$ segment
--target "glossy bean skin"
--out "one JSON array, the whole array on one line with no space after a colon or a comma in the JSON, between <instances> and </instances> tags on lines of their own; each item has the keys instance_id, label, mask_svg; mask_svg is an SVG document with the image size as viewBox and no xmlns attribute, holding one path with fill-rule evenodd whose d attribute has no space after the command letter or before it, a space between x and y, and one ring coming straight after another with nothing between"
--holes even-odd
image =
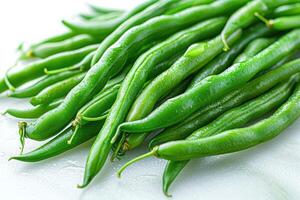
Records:
<instances>
[{"instance_id":1,"label":"glossy bean skin","mask_svg":"<svg viewBox=\"0 0 300 200\"><path fill-rule=\"evenodd\" d=\"M74 32L82 34L86 34L93 35L99 37L103 39L110 34L121 24L128 19L141 12L145 9L153 4L154 4L159 1L157 0L149 0L139 5L133 9L128 12L124 13L123 15L116 19L114 19L107 21L100 21L94 20L96 21L90 21L86 22L86 21L79 23L63 20L62 23Z\"/></svg>"},{"instance_id":2,"label":"glossy bean skin","mask_svg":"<svg viewBox=\"0 0 300 200\"><path fill-rule=\"evenodd\" d=\"M8 109L5 113L17 118L24 119L35 119L39 117L49 111L57 107L61 102L62 101L58 101L47 105L39 105L39 106L28 109L23 110L19 109Z\"/></svg>"},{"instance_id":3,"label":"glossy bean skin","mask_svg":"<svg viewBox=\"0 0 300 200\"><path fill-rule=\"evenodd\" d=\"M266 73L256 78L248 83L244 86L238 89L231 92L215 102L206 107L199 110L182 122L174 126L168 128L152 139L149 145L151 149L155 146L170 141L184 139L189 136L192 132L205 125L228 110L240 105L245 102L262 94L267 91L273 87L277 84L286 80L291 76L299 72L300 72L300 60L298 59L287 63L280 67Z\"/></svg>"},{"instance_id":4,"label":"glossy bean skin","mask_svg":"<svg viewBox=\"0 0 300 200\"><path fill-rule=\"evenodd\" d=\"M248 61L236 64L221 74L219 75L214 75L207 78L202 81L197 86L183 94L166 102L154 111L147 117L139 121L125 123L120 126L120 130L127 132L143 132L155 130L173 125L185 119L190 115L199 109L204 107L223 96L227 93L244 85L258 73L269 68L296 50L300 48L300 29L292 31L281 37L281 38L266 49Z\"/></svg>"},{"instance_id":5,"label":"glossy bean skin","mask_svg":"<svg viewBox=\"0 0 300 200\"><path fill-rule=\"evenodd\" d=\"M272 34L272 31L266 27L260 24L246 30L245 31L240 39L231 47L229 51L224 52L219 55L200 70L191 82L190 87L189 85L188 89L192 88L205 78L211 75L219 74L232 65L237 56L238 56L251 41L259 37L267 36L268 35Z\"/></svg>"},{"instance_id":6,"label":"glossy bean skin","mask_svg":"<svg viewBox=\"0 0 300 200\"><path fill-rule=\"evenodd\" d=\"M82 187L86 186L98 172L99 172L106 160L112 145L109 141L114 135L117 127L125 118L129 108L126 107L130 106L129 97L125 103L124 98L118 95L117 99L105 123L104 127L95 142L90 152L86 166L85 178ZM144 24L135 28L141 28L146 25L150 25L158 24L154 27L160 28L160 38L162 29L170 31L174 33L190 24L190 25L198 22L210 17L230 12L241 6L245 3L241 1L219 1L212 4L200 6L183 11L174 15L157 17L150 20ZM137 65L130 71L125 81L128 80L134 79L133 83L137 83L136 86L130 86L133 88L129 91L127 87L128 82L122 84L119 94L126 93L126 96L129 95L130 99L136 95L136 93L142 86L137 79L146 79L147 73L144 69L145 67L141 68L141 73L137 76L135 72L140 67ZM161 56L168 52L166 48L164 48L165 52L160 52L160 56ZM198 15L199 12L204 14L199 17ZM198 16L198 17L192 19L192 16ZM123 106L122 113L121 115L120 110ZM215 12L207 12L212 10ZM137 62L141 62L139 58ZM151 34L153 37L153 31ZM119 113L116 117L115 115ZM157 62L157 59L154 61ZM173 29L177 29L176 31ZM145 65L148 66L149 64ZM99 156L96 155L103 155Z\"/></svg>"},{"instance_id":7,"label":"glossy bean skin","mask_svg":"<svg viewBox=\"0 0 300 200\"><path fill-rule=\"evenodd\" d=\"M194 140L178 141L168 143L161 145L154 150L156 156L171 160L187 160L192 158L224 154L240 151L247 149L272 139L278 135L296 120L300 117L300 85L298 84L294 92L287 102L280 107L272 116L257 123L249 127L230 130L226 131L214 136Z\"/></svg>"},{"instance_id":8,"label":"glossy bean skin","mask_svg":"<svg viewBox=\"0 0 300 200\"><path fill-rule=\"evenodd\" d=\"M299 15L300 13L300 3L296 3L296 4L287 5L281 6L275 9L273 13L271 14L276 17L281 17L295 15Z\"/></svg>"},{"instance_id":9,"label":"glossy bean skin","mask_svg":"<svg viewBox=\"0 0 300 200\"><path fill-rule=\"evenodd\" d=\"M134 103L127 117L127 121L134 121L139 120L148 115L153 109L155 105L161 97L171 91L175 87L182 81L202 67L223 51L223 44L220 36L219 36L209 41L192 45L180 59L172 66L167 70L161 74L148 85L138 97ZM238 40L240 36L240 33L235 33L229 40L230 44ZM196 54L198 55L190 56L192 54Z\"/></svg>"},{"instance_id":10,"label":"glossy bean skin","mask_svg":"<svg viewBox=\"0 0 300 200\"><path fill-rule=\"evenodd\" d=\"M241 54L235 59L234 63L242 62L247 60L247 59L251 58L263 50L277 40L275 39L277 38L258 38L251 42Z\"/></svg>"},{"instance_id":11,"label":"glossy bean skin","mask_svg":"<svg viewBox=\"0 0 300 200\"><path fill-rule=\"evenodd\" d=\"M56 42L50 42L38 45L39 46L33 47L31 48L28 53L32 57L45 58L58 53L75 50L89 45L96 44L101 42L101 39L87 35L83 34L81 35L77 35L62 41Z\"/></svg>"},{"instance_id":12,"label":"glossy bean skin","mask_svg":"<svg viewBox=\"0 0 300 200\"><path fill-rule=\"evenodd\" d=\"M283 17L278 18L271 20L269 20L269 26L274 29L277 30L284 30L295 29L300 27L300 13L299 15Z\"/></svg>"},{"instance_id":13,"label":"glossy bean skin","mask_svg":"<svg viewBox=\"0 0 300 200\"><path fill-rule=\"evenodd\" d=\"M78 113L76 119L79 125L84 125L88 122L83 119L83 117L88 118L96 118L102 115L105 111L109 110L115 101L120 87L120 84L116 84L116 85L102 92L90 102L83 107Z\"/></svg>"},{"instance_id":14,"label":"glossy bean skin","mask_svg":"<svg viewBox=\"0 0 300 200\"><path fill-rule=\"evenodd\" d=\"M71 144L68 144L68 140L71 138L75 131L71 128L69 128L64 131L48 142L40 147L30 152L20 155L12 157L9 159L16 160L26 162L37 162L41 161L57 156L70 150L90 140L96 136L101 128L103 124L103 121L99 121L101 122L96 122L88 124L79 128L76 134L77 134Z\"/></svg>"},{"instance_id":15,"label":"glossy bean skin","mask_svg":"<svg viewBox=\"0 0 300 200\"><path fill-rule=\"evenodd\" d=\"M95 65L100 59L103 55L105 51L119 39L120 39L125 32L131 28L137 25L141 24L154 17L162 14L166 11L167 11L170 6L179 1L175 0L167 1L169 0L164 0L162 1L158 1L142 11L138 13L122 23L119 27L104 40L99 47L93 59L92 64L93 65Z\"/></svg>"},{"instance_id":16,"label":"glossy bean skin","mask_svg":"<svg viewBox=\"0 0 300 200\"><path fill-rule=\"evenodd\" d=\"M49 75L42 79L36 83L26 88L18 90L9 94L8 96L10 97L21 98L25 98L32 97L36 95L40 92L47 87L56 83L72 77L81 72L79 71L69 71L71 72L66 72L54 75Z\"/></svg>"},{"instance_id":17,"label":"glossy bean skin","mask_svg":"<svg viewBox=\"0 0 300 200\"><path fill-rule=\"evenodd\" d=\"M8 73L8 78L11 83L16 87L20 86L25 83L33 80L43 76L44 75L45 75L44 69L55 70L55 69L59 69L73 65L81 61L85 56L94 51L97 49L98 45L91 45L78 50L67 52L60 53L49 57L48 58L31 63L25 66L20 69L14 69L9 72ZM8 88L3 77L0 80L0 93L6 91Z\"/></svg>"},{"instance_id":18,"label":"glossy bean skin","mask_svg":"<svg viewBox=\"0 0 300 200\"><path fill-rule=\"evenodd\" d=\"M81 73L74 76L64 80L56 83L44 89L39 93L35 96L31 98L30 103L35 106L43 104L48 104L58 99L66 96L70 90L80 83L83 79L86 73ZM30 137L30 135L27 136Z\"/></svg>"},{"instance_id":19,"label":"glossy bean skin","mask_svg":"<svg viewBox=\"0 0 300 200\"><path fill-rule=\"evenodd\" d=\"M137 48L140 49L139 47L154 41L160 39L164 36L166 37L186 27L208 18L232 12L245 3L245 1L223 0L212 4L200 6L183 11L174 15L157 17L152 19L145 23L135 27L126 32L119 40L118 42L108 49L96 65L91 68L82 82L73 89L66 97L64 102L57 108L44 115L36 121L26 125L26 133L30 135L38 135L39 139L45 139L52 136L65 127L75 116L79 109L104 87L111 75L122 68L128 59L136 57ZM199 12L204 14L199 17Z\"/></svg>"},{"instance_id":20,"label":"glossy bean skin","mask_svg":"<svg viewBox=\"0 0 300 200\"><path fill-rule=\"evenodd\" d=\"M285 83L281 84L270 91L254 99L247 102L240 106L234 108L225 113L209 124L195 131L192 135L187 138L187 140L195 140L216 135L227 130L238 128L242 127L253 121L258 119L264 115L267 114L277 108L285 102L290 96L297 81L299 81L294 78ZM183 169L190 160L184 161L169 161L166 166L163 177L163 187L164 193L168 194L168 190L170 186L175 179L178 175ZM299 79L299 77L296 78Z\"/></svg>"}]
</instances>

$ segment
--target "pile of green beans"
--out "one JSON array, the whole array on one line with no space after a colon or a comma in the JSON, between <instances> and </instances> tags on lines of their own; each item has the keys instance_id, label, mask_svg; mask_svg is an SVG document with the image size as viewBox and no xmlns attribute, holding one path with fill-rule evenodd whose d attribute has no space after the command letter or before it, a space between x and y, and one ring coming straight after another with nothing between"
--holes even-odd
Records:
<instances>
[{"instance_id":1,"label":"pile of green beans","mask_svg":"<svg viewBox=\"0 0 300 200\"><path fill-rule=\"evenodd\" d=\"M3 114L20 119L19 126L21 153L9 159L27 162L37 162L58 156L88 141L91 146L80 188L86 187L102 169L111 152L111 162L140 146L146 145L150 151L126 163L118 172L119 176L131 164L150 156L168 160L163 176L163 192L169 197L169 187L191 159L231 153L247 149L272 139L281 133L300 117L300 59L296 57L300 51L300 0L148 0L128 11L89 5L90 13L79 13L80 22L61 20L68 30L20 50L16 66L10 68L0 80L0 93L6 92L8 97L23 99L31 104L30 108L21 109L9 108ZM25 146L25 141L29 139L39 141L48 141L30 152L22 153ZM26 64L20 64L20 60L26 60Z\"/></svg>"}]
</instances>

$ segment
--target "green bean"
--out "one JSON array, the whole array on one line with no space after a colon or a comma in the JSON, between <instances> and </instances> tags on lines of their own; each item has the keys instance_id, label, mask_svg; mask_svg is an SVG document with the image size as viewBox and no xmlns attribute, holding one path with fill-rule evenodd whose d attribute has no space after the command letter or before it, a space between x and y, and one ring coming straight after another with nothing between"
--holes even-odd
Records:
<instances>
[{"instance_id":1,"label":"green bean","mask_svg":"<svg viewBox=\"0 0 300 200\"><path fill-rule=\"evenodd\" d=\"M141 12L145 9L153 4L154 4L159 1L157 0L150 0L138 6L130 11L125 13L120 17L114 20L104 21L86 21L79 23L74 22L70 22L66 20L63 20L62 23L74 32L78 33L82 33L86 34L93 35L104 38L110 34L112 32L121 24L128 19L129 19L140 12Z\"/></svg>"},{"instance_id":2,"label":"green bean","mask_svg":"<svg viewBox=\"0 0 300 200\"><path fill-rule=\"evenodd\" d=\"M287 128L290 125L300 117L300 86L298 83L296 90L286 103L281 106L272 116L248 127L230 130L226 131L214 136L193 140L178 141L167 143L155 148L151 153L159 157L170 160L185 160L197 157L201 157L231 153L244 150L262 143L274 138Z\"/></svg>"},{"instance_id":3,"label":"green bean","mask_svg":"<svg viewBox=\"0 0 300 200\"><path fill-rule=\"evenodd\" d=\"M152 19L145 23L135 27L128 31L120 40L107 50L99 62L88 71L87 75L80 84L75 87L67 96L62 104L57 108L44 115L36 121L26 124L26 133L27 137L45 139L52 136L67 125L76 114L79 109L97 93L100 91L107 82L111 75L122 68L128 59L136 58L138 55L136 54L140 47L144 45L170 35L185 27L193 24L206 18L231 12L245 3L244 1L224 0L208 5L204 5L189 9L175 15L169 16L163 16ZM199 17L199 12L204 14Z\"/></svg>"},{"instance_id":4,"label":"green bean","mask_svg":"<svg viewBox=\"0 0 300 200\"><path fill-rule=\"evenodd\" d=\"M120 12L112 12L114 13L104 14L106 15L97 16L90 20L95 21L103 21L116 19L122 16L124 13Z\"/></svg>"},{"instance_id":5,"label":"green bean","mask_svg":"<svg viewBox=\"0 0 300 200\"><path fill-rule=\"evenodd\" d=\"M81 35L77 35L62 41L57 42L53 42L41 44L35 47L33 47L29 50L28 55L31 55L31 57L45 58L55 54L67 51L75 50L83 47L101 42L101 39L96 38L88 35L83 34Z\"/></svg>"},{"instance_id":6,"label":"green bean","mask_svg":"<svg viewBox=\"0 0 300 200\"><path fill-rule=\"evenodd\" d=\"M44 89L30 100L30 103L35 106L43 104L48 104L58 99L66 96L70 90L80 83L83 79L85 77L86 73L81 73L74 76L64 80L56 83Z\"/></svg>"},{"instance_id":7,"label":"green bean","mask_svg":"<svg viewBox=\"0 0 300 200\"><path fill-rule=\"evenodd\" d=\"M67 32L65 32L48 38L43 40L38 43L31 45L30 49L31 48L34 48L38 46L42 45L46 43L49 43L60 42L75 36L77 35L76 33L69 31Z\"/></svg>"},{"instance_id":8,"label":"green bean","mask_svg":"<svg viewBox=\"0 0 300 200\"><path fill-rule=\"evenodd\" d=\"M89 121L85 121L84 118L96 118L98 117L106 111L110 109L110 108L113 104L114 103L117 96L118 91L120 87L120 84L116 84L116 85L112 87L105 90L98 95L81 109L77 114L76 118L76 122L75 127L78 123L80 125L84 125Z\"/></svg>"},{"instance_id":9,"label":"green bean","mask_svg":"<svg viewBox=\"0 0 300 200\"><path fill-rule=\"evenodd\" d=\"M143 23L152 18L156 16L158 16L165 12L169 7L178 1L178 0L163 0L157 2L140 12L125 21L111 34L102 42L95 55L92 62L92 65L95 65L100 59L108 48L114 44L115 42L119 40L126 31L135 26Z\"/></svg>"},{"instance_id":10,"label":"green bean","mask_svg":"<svg viewBox=\"0 0 300 200\"><path fill-rule=\"evenodd\" d=\"M39 105L39 106L24 110L14 109L9 109L3 114L8 114L17 118L26 119L35 119L39 117L49 111L55 108L60 105L61 101L58 101L53 103L45 105Z\"/></svg>"},{"instance_id":11,"label":"green bean","mask_svg":"<svg viewBox=\"0 0 300 200\"><path fill-rule=\"evenodd\" d=\"M273 15L273 16L277 17L281 17L295 15L299 15L300 13L300 3L296 3L296 4L287 5L281 6L274 10Z\"/></svg>"},{"instance_id":12,"label":"green bean","mask_svg":"<svg viewBox=\"0 0 300 200\"><path fill-rule=\"evenodd\" d=\"M205 78L211 75L219 74L232 65L234 60L249 43L256 38L268 35L272 33L268 28L263 26L264 25L257 25L255 26L250 28L246 30L245 31L242 36L232 47L229 51L225 52L224 52L219 55L200 70L191 82L190 86L187 88L190 89L192 88Z\"/></svg>"},{"instance_id":13,"label":"green bean","mask_svg":"<svg viewBox=\"0 0 300 200\"><path fill-rule=\"evenodd\" d=\"M247 60L247 59L251 58L263 50L271 44L276 41L276 38L258 38L251 42L241 54L235 59L234 63L242 62Z\"/></svg>"},{"instance_id":14,"label":"green bean","mask_svg":"<svg viewBox=\"0 0 300 200\"><path fill-rule=\"evenodd\" d=\"M73 140L72 144L68 144L69 137L70 138L73 134L74 130L72 128L68 128L45 144L38 148L28 153L16 156L10 158L10 160L17 160L25 162L36 162L41 161L57 156L78 146L86 142L95 137L101 128L103 124L103 120L102 122L91 123L79 128L77 131L77 137Z\"/></svg>"},{"instance_id":15,"label":"green bean","mask_svg":"<svg viewBox=\"0 0 300 200\"><path fill-rule=\"evenodd\" d=\"M34 62L27 65L21 69L12 70L7 73L7 77L8 77L10 82L16 87L20 86L25 83L40 77L44 75L44 69L46 68L49 70L59 69L73 65L79 62L87 55L91 52L92 52L96 49L98 45L92 45L80 49L78 50L60 53L49 57L45 59ZM0 93L6 91L8 88L5 82L4 78L3 78L1 79L0 80Z\"/></svg>"},{"instance_id":16,"label":"green bean","mask_svg":"<svg viewBox=\"0 0 300 200\"><path fill-rule=\"evenodd\" d=\"M174 126L168 128L152 139L149 145L149 148L152 148L157 145L170 141L184 139L189 136L192 132L205 125L228 110L240 105L246 101L256 97L262 94L270 89L280 82L284 81L296 73L300 72L300 60L297 59L271 71L270 71L251 81L244 86L231 92L223 97L217 101L199 110L182 122Z\"/></svg>"},{"instance_id":17,"label":"green bean","mask_svg":"<svg viewBox=\"0 0 300 200\"><path fill-rule=\"evenodd\" d=\"M141 68L141 75L136 76L135 72L139 67L138 65L133 67L126 79L131 81L136 84L130 91L127 87L128 82L124 82L120 90L119 94L126 96L129 95L130 98L126 98L126 102L123 99L123 97L118 97L109 115L103 128L91 150L87 162L85 176L83 184L79 187L83 187L87 185L102 167L106 160L112 145L106 140L111 140L119 123L124 120L127 110L130 105L129 99L134 98L137 92L142 86L138 80L138 79L142 80L146 78L145 68L147 72L149 64L146 61L145 66ZM134 28L133 30L129 31L130 34L137 33L144 38L143 42L150 37L155 37L159 29L160 39L162 36L162 32L171 34L185 27L189 24L195 23L202 20L201 17L205 18L230 12L243 4L243 1L226 1L219 1L213 4L200 6L186 10L175 15L169 16L163 16L154 18L143 24ZM144 54L154 63L165 57L162 56L170 54L170 48L165 48L159 53L160 59L157 59L157 53L154 57ZM176 45L176 48L180 47L176 40L172 45ZM131 41L131 45L136 45L136 41ZM148 38L144 35L147 31ZM127 38L126 33L122 38ZM203 14L199 17L199 12ZM145 62L143 57L141 61ZM103 56L99 62L101 63ZM95 156L100 154L103 156ZM156 60L151 60L156 57ZM141 62L140 60L135 63ZM195 18L191 16L197 16ZM174 52L172 47L172 52Z\"/></svg>"},{"instance_id":18,"label":"green bean","mask_svg":"<svg viewBox=\"0 0 300 200\"><path fill-rule=\"evenodd\" d=\"M286 30L298 28L300 27L300 21L299 23L300 17L300 15L290 16L285 17L281 17L274 19L269 20L264 17L261 15L257 13L256 12L256 17L257 17L264 22L269 27L276 30Z\"/></svg>"},{"instance_id":19,"label":"green bean","mask_svg":"<svg viewBox=\"0 0 300 200\"><path fill-rule=\"evenodd\" d=\"M225 113L209 124L205 126L194 132L191 136L186 139L186 141L194 141L198 140L202 138L208 137L219 134L224 131L232 129L241 127L246 125L250 122L252 122L267 114L277 108L285 102L289 97L292 92L293 87L298 80L299 76L296 78L290 79L289 82L281 84L274 88L270 91L254 99L247 102L240 106L234 108ZM190 160L183 160L179 162L169 161L164 172L163 181L163 188L164 192L168 197L168 190L171 184L189 161ZM194 147L185 146L185 148L189 149ZM120 170L121 173L125 168L125 167ZM171 144L171 142L166 144ZM160 145L159 147L164 145Z\"/></svg>"},{"instance_id":20,"label":"green bean","mask_svg":"<svg viewBox=\"0 0 300 200\"><path fill-rule=\"evenodd\" d=\"M167 70L151 82L143 91L135 101L127 117L127 121L132 121L139 120L148 115L153 109L155 105L161 97L165 94L169 92L187 77L195 72L206 64L219 54L222 52L223 47L224 47L220 36L219 36L207 42L204 42L192 45L187 51L171 68ZM230 39L229 37L229 42L232 43L237 40L240 36L240 32L234 33Z\"/></svg>"},{"instance_id":21,"label":"green bean","mask_svg":"<svg viewBox=\"0 0 300 200\"><path fill-rule=\"evenodd\" d=\"M183 120L196 111L208 105L212 102L215 101L229 92L244 85L261 71L269 68L296 50L300 48L300 29L295 30L290 32L283 36L276 42L254 57L245 62L237 63L220 75L214 75L205 79L194 88L175 98L169 100L154 111L146 118L133 122L128 122L123 124L118 128L122 131L129 132L145 132L167 127L175 124Z\"/></svg>"},{"instance_id":22,"label":"green bean","mask_svg":"<svg viewBox=\"0 0 300 200\"><path fill-rule=\"evenodd\" d=\"M75 64L76 65L66 67L64 68L53 70L48 70L46 67L44 70L45 74L48 75L56 75L64 72L73 71L78 71L82 72L86 71L91 68L90 67L91 61L95 53L95 50L84 57L80 62Z\"/></svg>"},{"instance_id":23,"label":"green bean","mask_svg":"<svg viewBox=\"0 0 300 200\"><path fill-rule=\"evenodd\" d=\"M18 90L9 94L8 96L10 97L21 98L25 98L32 97L36 95L40 92L47 87L56 83L64 80L70 78L79 73L79 71L69 71L71 72L66 72L54 75L49 75L45 77L36 83L26 88Z\"/></svg>"}]
</instances>

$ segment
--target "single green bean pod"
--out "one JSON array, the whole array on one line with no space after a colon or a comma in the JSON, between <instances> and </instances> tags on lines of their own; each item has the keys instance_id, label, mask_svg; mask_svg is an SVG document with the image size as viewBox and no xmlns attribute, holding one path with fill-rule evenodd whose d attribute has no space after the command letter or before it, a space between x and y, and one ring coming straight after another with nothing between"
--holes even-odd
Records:
<instances>
[{"instance_id":1,"label":"single green bean pod","mask_svg":"<svg viewBox=\"0 0 300 200\"><path fill-rule=\"evenodd\" d=\"M43 76L45 73L45 69L52 70L68 67L75 64L79 62L87 55L97 49L98 45L91 45L78 50L60 53L49 57L48 58L31 63L21 68L14 68L8 72L6 77L13 86L18 87L28 82ZM8 88L4 77L0 81L0 93L5 92Z\"/></svg>"},{"instance_id":2,"label":"single green bean pod","mask_svg":"<svg viewBox=\"0 0 300 200\"><path fill-rule=\"evenodd\" d=\"M21 98L25 98L32 97L36 95L49 86L50 86L56 83L72 77L81 72L79 71L71 71L69 72L64 72L59 74L53 75L49 75L39 81L28 87L23 89L16 90L16 91L9 94L8 96L10 97Z\"/></svg>"},{"instance_id":3,"label":"single green bean pod","mask_svg":"<svg viewBox=\"0 0 300 200\"><path fill-rule=\"evenodd\" d=\"M99 14L103 14L116 13L123 12L123 10L112 8L103 7L96 5L92 4L88 4L88 7L93 11Z\"/></svg>"},{"instance_id":4,"label":"single green bean pod","mask_svg":"<svg viewBox=\"0 0 300 200\"><path fill-rule=\"evenodd\" d=\"M60 98L62 98L66 96L70 90L80 83L83 79L85 77L86 73L82 73L78 74L65 80L58 82L44 89L30 100L30 103L35 106L43 104L48 104Z\"/></svg>"},{"instance_id":5,"label":"single green bean pod","mask_svg":"<svg viewBox=\"0 0 300 200\"><path fill-rule=\"evenodd\" d=\"M269 27L273 29L282 31L283 30L295 29L300 27L300 21L299 23L300 17L300 15L296 15L292 16L281 17L269 20L264 17L261 15L257 13L256 12L256 16L261 20Z\"/></svg>"},{"instance_id":6,"label":"single green bean pod","mask_svg":"<svg viewBox=\"0 0 300 200\"><path fill-rule=\"evenodd\" d=\"M44 114L60 105L61 101L57 101L52 103L51 104L41 105L31 108L25 110L15 109L10 109L6 110L4 114L8 114L14 117L22 119L34 119L38 118Z\"/></svg>"},{"instance_id":7,"label":"single green bean pod","mask_svg":"<svg viewBox=\"0 0 300 200\"><path fill-rule=\"evenodd\" d=\"M83 34L81 35L77 35L62 41L56 42L50 42L42 44L39 45L31 48L27 54L31 56L29 57L45 58L58 53L75 50L83 47L101 42L101 39L96 38L98 37L93 37L89 35Z\"/></svg>"},{"instance_id":8,"label":"single green bean pod","mask_svg":"<svg viewBox=\"0 0 300 200\"><path fill-rule=\"evenodd\" d=\"M70 150L90 140L96 136L101 128L103 124L103 121L99 121L101 122L96 122L88 124L79 128L77 131L77 136L70 145L69 143L68 145L68 141L73 134L74 134L74 130L72 128L68 128L45 144L38 148L30 152L20 155L11 157L10 160L16 160L26 162L37 162L41 161L57 156Z\"/></svg>"},{"instance_id":9,"label":"single green bean pod","mask_svg":"<svg viewBox=\"0 0 300 200\"><path fill-rule=\"evenodd\" d=\"M287 5L281 6L277 8L273 11L272 15L276 17L283 17L288 16L299 15L300 13L300 3L296 3L296 4Z\"/></svg>"},{"instance_id":10,"label":"single green bean pod","mask_svg":"<svg viewBox=\"0 0 300 200\"><path fill-rule=\"evenodd\" d=\"M283 36L277 41L260 53L248 61L236 64L221 74L211 76L205 79L194 88L175 98L169 100L154 111L144 119L133 122L128 122L120 125L119 130L126 132L144 132L156 130L173 125L185 119L191 114L215 101L231 91L246 84L250 80L258 73L269 68L281 60L300 48L300 29L295 30L290 32Z\"/></svg>"},{"instance_id":11,"label":"single green bean pod","mask_svg":"<svg viewBox=\"0 0 300 200\"><path fill-rule=\"evenodd\" d=\"M195 6L207 4L215 2L212 0L183 0L185 1L181 1L176 4L172 5L167 12L163 13L167 15L171 14L174 14L181 11Z\"/></svg>"},{"instance_id":12,"label":"single green bean pod","mask_svg":"<svg viewBox=\"0 0 300 200\"><path fill-rule=\"evenodd\" d=\"M149 145L151 149L155 146L170 141L184 139L190 135L194 131L210 122L228 110L240 105L245 102L260 95L269 90L277 84L286 80L293 75L300 72L300 59L295 59L297 60L292 61L262 75L256 78L248 83L244 86L233 91L223 97L217 101L199 110L190 116L182 122L174 126L168 128L163 131L158 135L152 139Z\"/></svg>"}]
</instances>

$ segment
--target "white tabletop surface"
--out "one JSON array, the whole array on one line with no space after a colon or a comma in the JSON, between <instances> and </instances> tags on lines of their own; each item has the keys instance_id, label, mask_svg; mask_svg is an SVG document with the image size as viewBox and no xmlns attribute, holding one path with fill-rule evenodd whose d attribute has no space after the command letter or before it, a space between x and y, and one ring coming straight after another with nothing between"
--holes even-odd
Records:
<instances>
[{"instance_id":1,"label":"white tabletop surface","mask_svg":"<svg viewBox=\"0 0 300 200\"><path fill-rule=\"evenodd\" d=\"M8 162L9 157L18 153L19 142L17 131L17 120L0 115L0 199L11 200L92 200L96 199L149 200L168 199L161 193L161 178L165 161L151 158L133 165L124 172L122 179L118 179L115 174L116 170L126 161L146 151L142 148L132 152L119 162L107 164L105 168L97 177L90 186L84 190L77 189L76 184L81 183L86 157L90 144L86 144L72 151L55 158L37 164L30 164L13 161ZM213 200L217 199L246 200L267 200L300 199L300 125L299 120L281 135L272 141L246 151L229 155L195 160L188 165L171 189L174 200ZM20 42L34 42L63 30L59 22L63 18L74 16L77 12L86 10L85 0L28 0L24 1L18 0L2 1L0 3L0 71L1 75L16 59L15 49ZM141 1L135 0L98 0L97 4L128 8ZM24 101L18 101L0 97L0 113L9 107L24 107ZM38 143L28 142L26 146L26 152L40 145Z\"/></svg>"}]
</instances>

